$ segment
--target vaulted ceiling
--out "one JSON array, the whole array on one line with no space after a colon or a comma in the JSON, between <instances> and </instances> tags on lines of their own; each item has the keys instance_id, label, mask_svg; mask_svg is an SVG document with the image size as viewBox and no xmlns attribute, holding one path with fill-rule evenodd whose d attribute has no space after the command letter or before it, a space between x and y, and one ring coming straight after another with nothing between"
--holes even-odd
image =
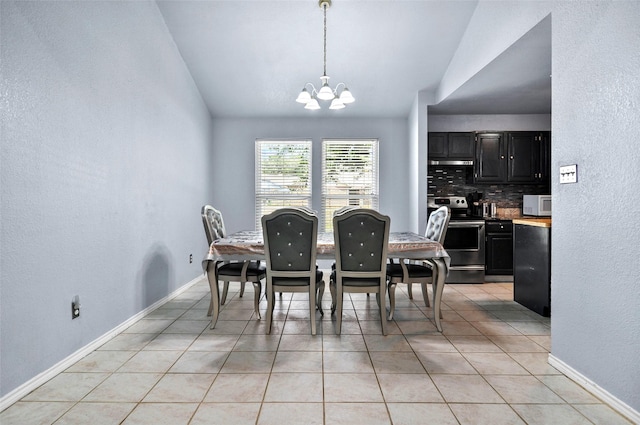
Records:
<instances>
[{"instance_id":1,"label":"vaulted ceiling","mask_svg":"<svg viewBox=\"0 0 640 425\"><path fill-rule=\"evenodd\" d=\"M345 117L407 117L418 91L436 92L477 5L477 1L417 0L412 1L334 0L327 12L327 71L332 87L343 81L357 100L343 110L331 111L326 104L321 111L309 111L294 100L306 82L311 82L318 88L323 70L323 13L316 0L290 0L286 1L240 0L224 1L158 0L157 4L181 54L212 115L218 117L297 117L320 116ZM551 27L548 18L534 28L442 102L430 107L430 113L445 114L551 113Z\"/></svg>"}]
</instances>

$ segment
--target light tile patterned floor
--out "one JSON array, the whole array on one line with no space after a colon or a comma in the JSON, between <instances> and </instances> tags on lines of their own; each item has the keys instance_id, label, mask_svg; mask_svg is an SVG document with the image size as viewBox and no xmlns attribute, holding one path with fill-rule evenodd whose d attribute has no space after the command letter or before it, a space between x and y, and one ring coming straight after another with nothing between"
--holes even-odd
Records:
<instances>
[{"instance_id":1,"label":"light tile patterned floor","mask_svg":"<svg viewBox=\"0 0 640 425\"><path fill-rule=\"evenodd\" d=\"M234 291L222 310L216 329L210 330L206 314L209 301L209 287L204 279L179 296L153 312L0 414L0 424L49 424L257 424L261 425L422 424L629 424L624 418L546 363L550 344L550 321L514 303L511 283L449 285L445 288L443 334L435 331L432 309L424 307L418 284L414 286L415 302L408 299L405 285L398 285L395 320L387 323L389 335L382 337L375 298L360 294L346 295L342 336L336 336L330 311L330 294L324 293L325 317L317 313L318 336L311 336L304 294L285 294L277 302L272 335L264 335L265 321L254 318L251 284L242 298Z\"/></svg>"}]
</instances>

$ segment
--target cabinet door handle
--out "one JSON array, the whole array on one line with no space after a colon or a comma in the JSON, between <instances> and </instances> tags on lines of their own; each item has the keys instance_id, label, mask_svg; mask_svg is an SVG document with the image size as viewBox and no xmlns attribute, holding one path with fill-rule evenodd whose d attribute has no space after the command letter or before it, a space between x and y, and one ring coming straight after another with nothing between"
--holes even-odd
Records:
<instances>
[{"instance_id":1,"label":"cabinet door handle","mask_svg":"<svg viewBox=\"0 0 640 425\"><path fill-rule=\"evenodd\" d=\"M504 159L506 157L503 155L501 155L501 159Z\"/></svg>"},{"instance_id":2,"label":"cabinet door handle","mask_svg":"<svg viewBox=\"0 0 640 425\"><path fill-rule=\"evenodd\" d=\"M511 154L510 159L513 160L514 158L513 154L512 156Z\"/></svg>"}]
</instances>

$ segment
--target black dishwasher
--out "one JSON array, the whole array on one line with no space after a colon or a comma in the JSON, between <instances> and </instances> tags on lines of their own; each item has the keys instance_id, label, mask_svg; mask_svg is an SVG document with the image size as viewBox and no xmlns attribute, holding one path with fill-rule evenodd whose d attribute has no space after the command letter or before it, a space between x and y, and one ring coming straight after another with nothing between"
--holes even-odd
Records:
<instances>
[{"instance_id":1,"label":"black dishwasher","mask_svg":"<svg viewBox=\"0 0 640 425\"><path fill-rule=\"evenodd\" d=\"M486 244L485 275L490 276L504 276L513 274L513 228L511 220L487 220L485 229L486 231Z\"/></svg>"}]
</instances>

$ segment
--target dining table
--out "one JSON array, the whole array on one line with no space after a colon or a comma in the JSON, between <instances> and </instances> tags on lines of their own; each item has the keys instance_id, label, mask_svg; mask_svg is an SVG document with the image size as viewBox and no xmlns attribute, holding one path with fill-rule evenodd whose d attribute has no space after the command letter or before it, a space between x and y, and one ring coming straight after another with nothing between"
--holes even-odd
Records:
<instances>
[{"instance_id":1,"label":"dining table","mask_svg":"<svg viewBox=\"0 0 640 425\"><path fill-rule=\"evenodd\" d=\"M440 318L442 296L451 259L441 244L416 233L410 232L390 232L389 237L387 257L391 259L404 259L414 261L427 261L433 264L434 284L433 292L434 296L433 306L434 310L434 318L437 330L442 333L442 326ZM254 230L243 230L213 241L202 262L202 266L205 273L214 272L219 262L238 261L256 261L265 260L263 232ZM335 260L334 232L319 232L317 240L317 260ZM212 291L212 303L219 302L219 298Z\"/></svg>"}]
</instances>

